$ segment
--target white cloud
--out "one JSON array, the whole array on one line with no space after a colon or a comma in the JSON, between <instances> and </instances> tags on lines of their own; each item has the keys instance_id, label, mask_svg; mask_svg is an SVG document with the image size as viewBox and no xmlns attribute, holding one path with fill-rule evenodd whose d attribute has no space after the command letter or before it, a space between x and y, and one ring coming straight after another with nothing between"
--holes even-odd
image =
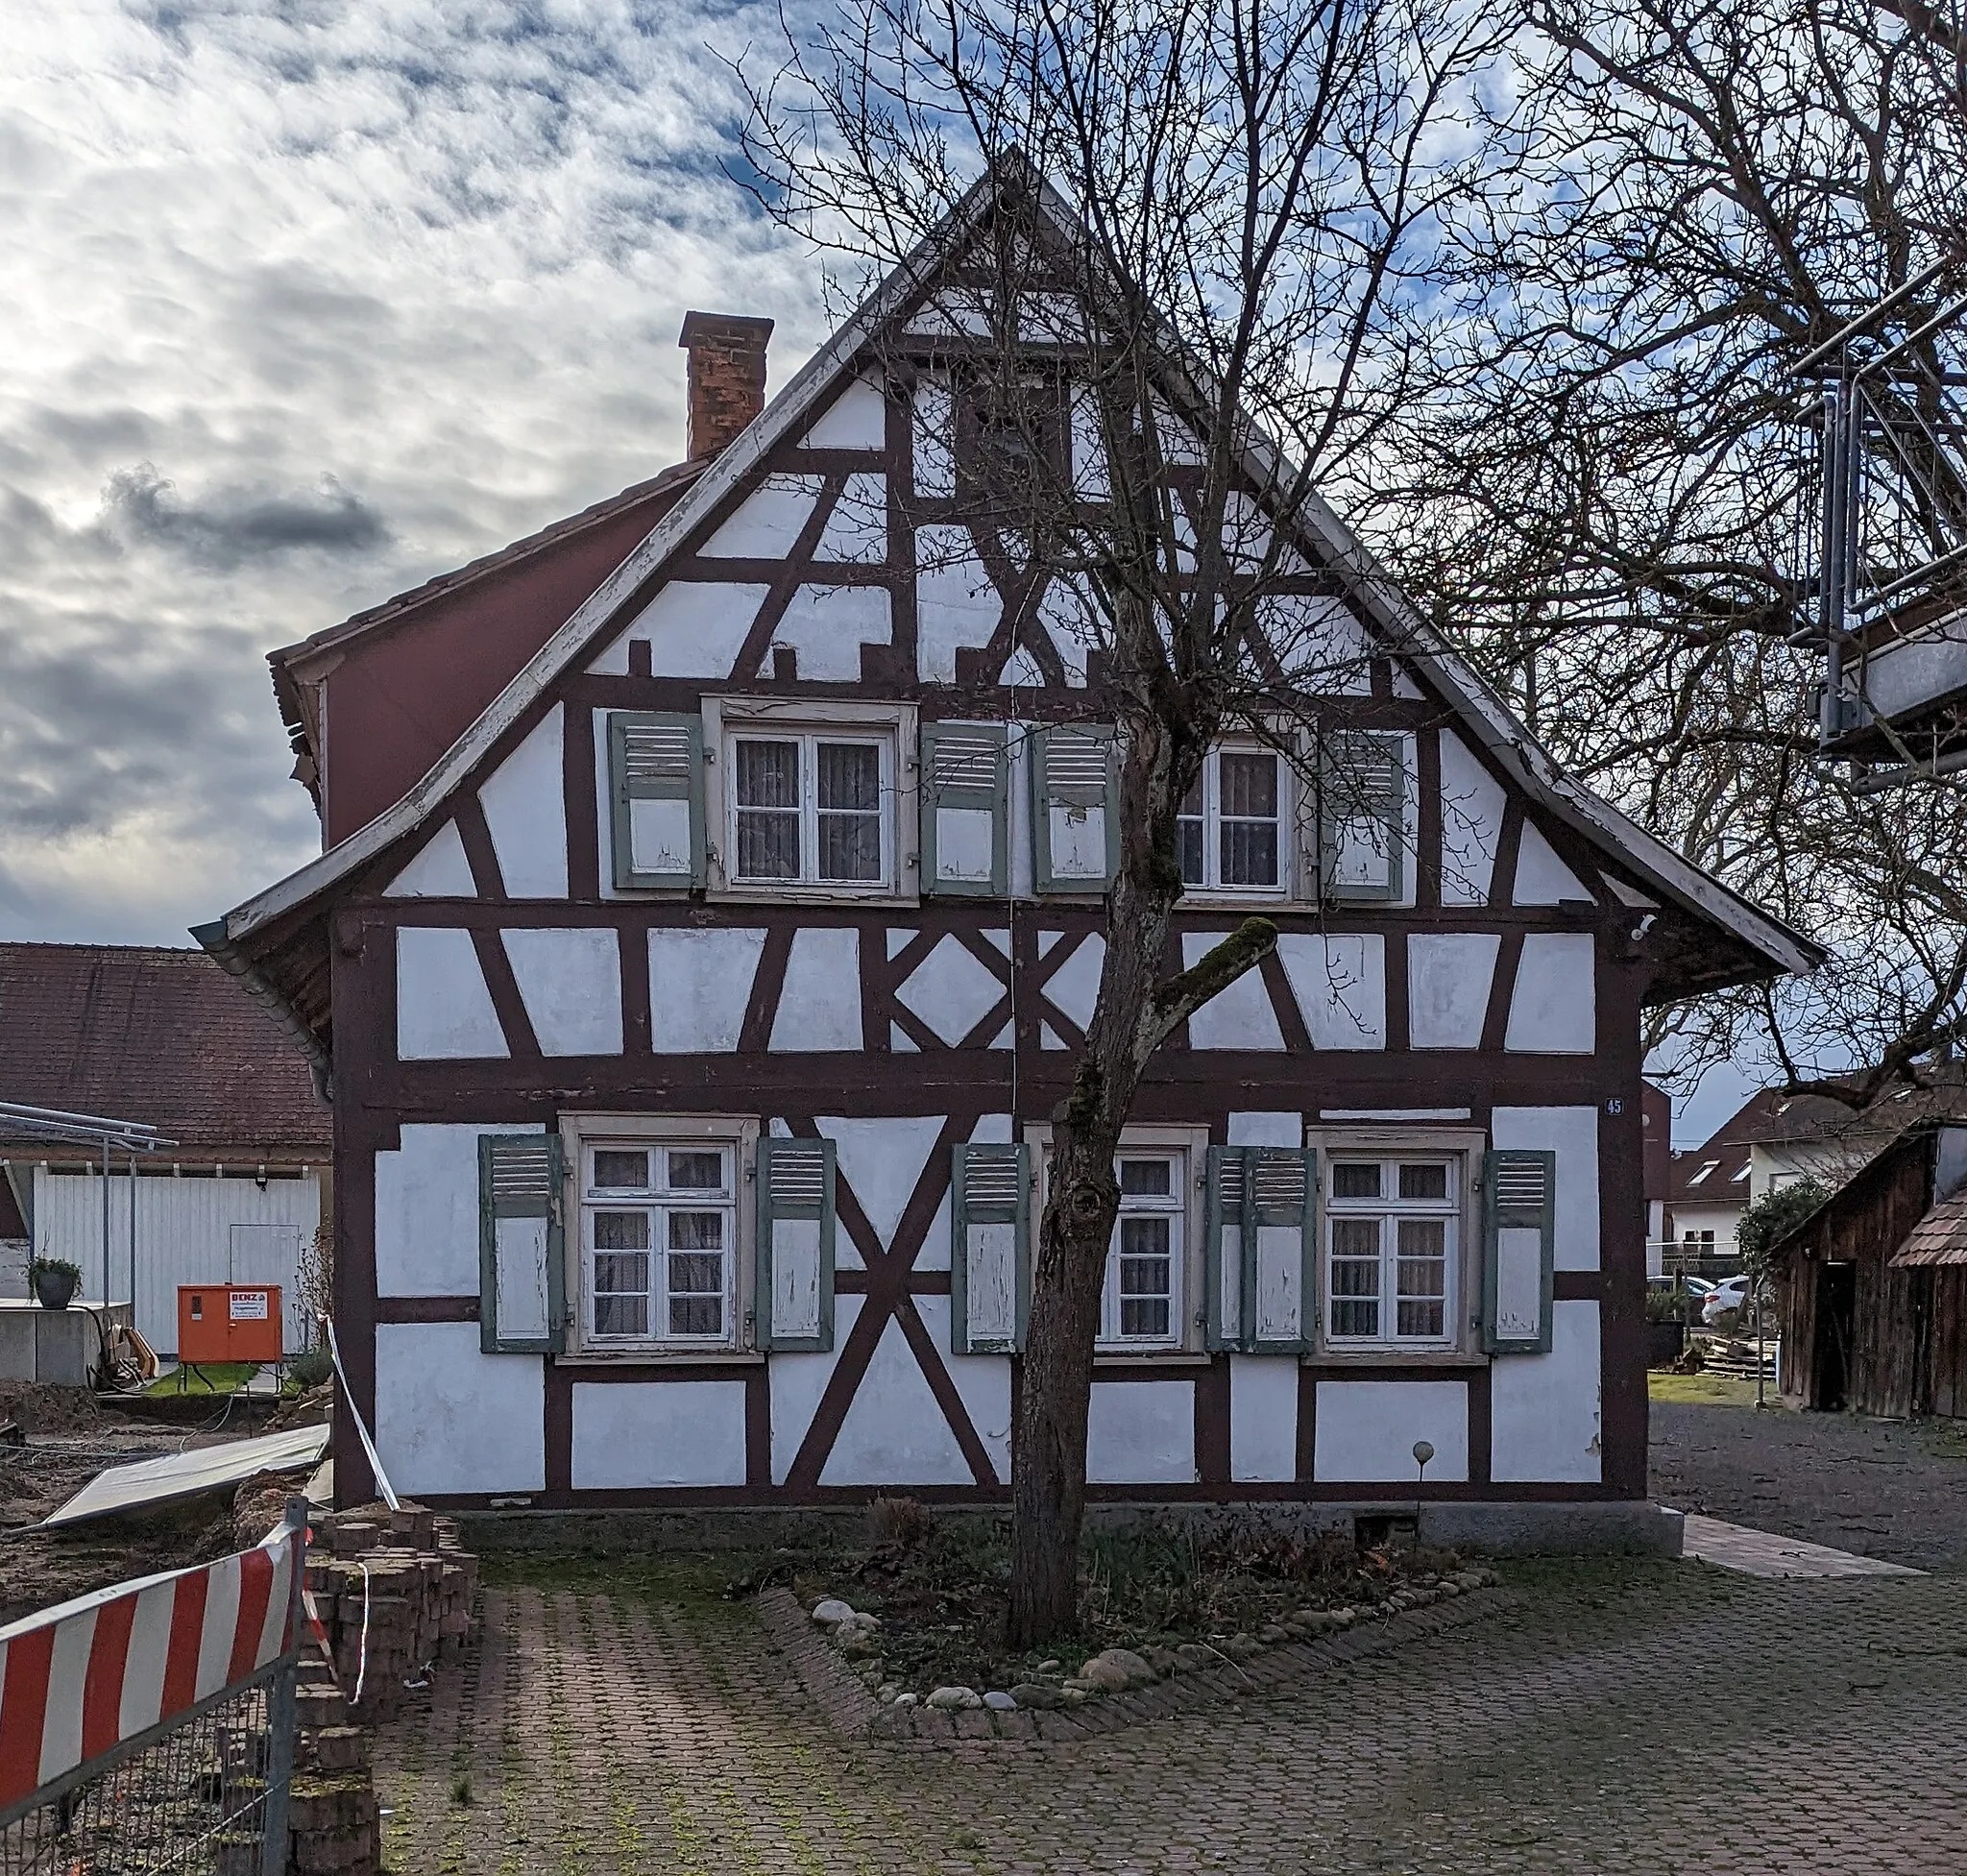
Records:
<instances>
[{"instance_id":1,"label":"white cloud","mask_svg":"<svg viewBox=\"0 0 1967 1876\"><path fill-rule=\"evenodd\" d=\"M15 0L0 84L0 935L171 940L301 862L316 844L312 812L290 767L262 654L654 473L682 454L681 314L692 305L773 315L776 382L823 337L816 264L768 227L719 166L734 151L738 99L716 54L772 40L775 9L481 4L85 7Z\"/></svg>"}]
</instances>

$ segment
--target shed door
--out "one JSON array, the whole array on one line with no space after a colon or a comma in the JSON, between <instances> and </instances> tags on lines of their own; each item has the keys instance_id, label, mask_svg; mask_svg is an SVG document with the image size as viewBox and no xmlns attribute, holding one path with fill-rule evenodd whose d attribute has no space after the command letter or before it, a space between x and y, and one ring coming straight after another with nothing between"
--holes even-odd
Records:
<instances>
[{"instance_id":1,"label":"shed door","mask_svg":"<svg viewBox=\"0 0 1967 1876\"><path fill-rule=\"evenodd\" d=\"M230 1283L278 1285L281 1288L282 1346L286 1352L298 1352L305 1344L297 1293L303 1232L299 1226L256 1223L231 1225L227 1279Z\"/></svg>"}]
</instances>

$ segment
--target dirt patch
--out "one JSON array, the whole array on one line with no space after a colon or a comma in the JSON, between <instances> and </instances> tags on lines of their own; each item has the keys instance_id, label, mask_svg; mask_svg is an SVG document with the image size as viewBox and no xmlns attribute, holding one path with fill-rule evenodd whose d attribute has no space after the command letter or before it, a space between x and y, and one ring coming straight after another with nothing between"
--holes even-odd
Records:
<instances>
[{"instance_id":1,"label":"dirt patch","mask_svg":"<svg viewBox=\"0 0 1967 1876\"><path fill-rule=\"evenodd\" d=\"M105 1417L93 1395L88 1389L17 1381L0 1381L0 1423L12 1421L30 1435L81 1432L95 1429Z\"/></svg>"}]
</instances>

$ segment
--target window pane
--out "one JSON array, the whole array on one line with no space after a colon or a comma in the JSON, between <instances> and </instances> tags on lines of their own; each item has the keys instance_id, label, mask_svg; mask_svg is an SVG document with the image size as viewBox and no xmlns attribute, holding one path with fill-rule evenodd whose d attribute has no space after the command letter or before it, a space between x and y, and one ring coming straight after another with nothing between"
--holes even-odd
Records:
<instances>
[{"instance_id":1,"label":"window pane","mask_svg":"<svg viewBox=\"0 0 1967 1876\"><path fill-rule=\"evenodd\" d=\"M1204 839L1203 824L1200 818L1182 818L1178 821L1178 847L1182 880L1185 885L1198 886L1204 883L1203 865Z\"/></svg>"},{"instance_id":2,"label":"window pane","mask_svg":"<svg viewBox=\"0 0 1967 1876\"><path fill-rule=\"evenodd\" d=\"M1441 1219L1400 1219L1397 1225L1397 1256L1403 1268L1411 1261L1433 1263L1438 1273L1445 1255L1445 1221ZM1410 1293L1404 1280L1401 1285L1402 1293Z\"/></svg>"},{"instance_id":3,"label":"window pane","mask_svg":"<svg viewBox=\"0 0 1967 1876\"><path fill-rule=\"evenodd\" d=\"M1167 1159L1129 1159L1120 1161L1120 1188L1123 1195L1169 1196L1171 1192L1171 1165Z\"/></svg>"},{"instance_id":4,"label":"window pane","mask_svg":"<svg viewBox=\"0 0 1967 1876\"><path fill-rule=\"evenodd\" d=\"M1396 1335L1438 1338L1445 1333L1446 1263L1446 1221L1440 1219L1400 1219L1396 1227Z\"/></svg>"},{"instance_id":5,"label":"window pane","mask_svg":"<svg viewBox=\"0 0 1967 1876\"><path fill-rule=\"evenodd\" d=\"M648 1287L649 1260L647 1253L601 1253L596 1255L595 1266L595 1282L596 1294L644 1293Z\"/></svg>"},{"instance_id":6,"label":"window pane","mask_svg":"<svg viewBox=\"0 0 1967 1876\"><path fill-rule=\"evenodd\" d=\"M594 1214L594 1244L596 1251L645 1251L649 1245L649 1218L647 1213L640 1211L598 1211Z\"/></svg>"},{"instance_id":7,"label":"window pane","mask_svg":"<svg viewBox=\"0 0 1967 1876\"><path fill-rule=\"evenodd\" d=\"M648 1301L646 1295L626 1295L607 1296L596 1293L595 1306L595 1327L596 1336L645 1337L648 1333Z\"/></svg>"},{"instance_id":8,"label":"window pane","mask_svg":"<svg viewBox=\"0 0 1967 1876\"><path fill-rule=\"evenodd\" d=\"M1332 1166L1332 1191L1334 1199L1368 1199L1380 1197L1380 1166L1374 1162L1338 1162Z\"/></svg>"},{"instance_id":9,"label":"window pane","mask_svg":"<svg viewBox=\"0 0 1967 1876\"><path fill-rule=\"evenodd\" d=\"M1225 752L1220 759L1220 785L1221 810L1224 816L1275 819L1278 800L1276 756L1268 752Z\"/></svg>"},{"instance_id":10,"label":"window pane","mask_svg":"<svg viewBox=\"0 0 1967 1876\"><path fill-rule=\"evenodd\" d=\"M1133 1216L1121 1218L1118 1268L1119 1331L1123 1337L1164 1337L1169 1335L1172 1316L1171 1280L1171 1220L1165 1216ZM1135 1163L1159 1164L1165 1173L1166 1161Z\"/></svg>"},{"instance_id":11,"label":"window pane","mask_svg":"<svg viewBox=\"0 0 1967 1876\"><path fill-rule=\"evenodd\" d=\"M595 1188L637 1191L646 1189L648 1182L646 1151L597 1149L593 1156L593 1183Z\"/></svg>"},{"instance_id":12,"label":"window pane","mask_svg":"<svg viewBox=\"0 0 1967 1876\"><path fill-rule=\"evenodd\" d=\"M673 1336L720 1337L723 1333L723 1307L721 1296L672 1296L669 1303L669 1334Z\"/></svg>"},{"instance_id":13,"label":"window pane","mask_svg":"<svg viewBox=\"0 0 1967 1876\"><path fill-rule=\"evenodd\" d=\"M1331 1332L1336 1336L1370 1336L1379 1333L1380 1243L1380 1220L1334 1218L1331 1222L1331 1253L1329 1266L1329 1291L1331 1302Z\"/></svg>"},{"instance_id":14,"label":"window pane","mask_svg":"<svg viewBox=\"0 0 1967 1876\"><path fill-rule=\"evenodd\" d=\"M1401 1336L1440 1338L1445 1332L1444 1326L1445 1304L1440 1301L1423 1301L1401 1299L1396 1303L1396 1334Z\"/></svg>"},{"instance_id":15,"label":"window pane","mask_svg":"<svg viewBox=\"0 0 1967 1876\"><path fill-rule=\"evenodd\" d=\"M1278 842L1275 822L1224 821L1220 833L1221 882L1226 886L1275 886L1278 876Z\"/></svg>"},{"instance_id":16,"label":"window pane","mask_svg":"<svg viewBox=\"0 0 1967 1876\"><path fill-rule=\"evenodd\" d=\"M723 1154L716 1151L671 1151L667 1155L668 1188L673 1191L720 1191L724 1188L723 1170Z\"/></svg>"},{"instance_id":17,"label":"window pane","mask_svg":"<svg viewBox=\"0 0 1967 1876\"><path fill-rule=\"evenodd\" d=\"M839 813L822 810L817 819L818 854L818 876L821 880L847 882L877 882L882 878L880 814Z\"/></svg>"},{"instance_id":18,"label":"window pane","mask_svg":"<svg viewBox=\"0 0 1967 1876\"><path fill-rule=\"evenodd\" d=\"M1125 1337L1150 1337L1164 1338L1170 1334L1170 1303L1164 1296L1158 1300L1137 1299L1123 1299L1120 1310L1120 1334Z\"/></svg>"},{"instance_id":19,"label":"window pane","mask_svg":"<svg viewBox=\"0 0 1967 1876\"><path fill-rule=\"evenodd\" d=\"M670 1251L700 1251L720 1252L723 1244L723 1214L719 1212L676 1211L669 1214L668 1240Z\"/></svg>"},{"instance_id":20,"label":"window pane","mask_svg":"<svg viewBox=\"0 0 1967 1876\"><path fill-rule=\"evenodd\" d=\"M878 812L880 804L879 748L866 743L837 743L821 742L817 745L817 806L823 810L843 810L866 813Z\"/></svg>"},{"instance_id":21,"label":"window pane","mask_svg":"<svg viewBox=\"0 0 1967 1876\"><path fill-rule=\"evenodd\" d=\"M1402 1164L1399 1168L1399 1196L1406 1200L1444 1200L1447 1198L1447 1167L1444 1164Z\"/></svg>"},{"instance_id":22,"label":"window pane","mask_svg":"<svg viewBox=\"0 0 1967 1876\"><path fill-rule=\"evenodd\" d=\"M741 740L735 744L737 801L741 808L796 809L799 804L798 780L798 744L793 742L766 742Z\"/></svg>"},{"instance_id":23,"label":"window pane","mask_svg":"<svg viewBox=\"0 0 1967 1876\"><path fill-rule=\"evenodd\" d=\"M741 809L737 817L738 849L737 872L745 879L798 879L799 875L799 825L797 813Z\"/></svg>"},{"instance_id":24,"label":"window pane","mask_svg":"<svg viewBox=\"0 0 1967 1876\"><path fill-rule=\"evenodd\" d=\"M648 1332L648 1293L651 1259L645 1251L596 1251L594 1261L595 1329L597 1336L645 1336ZM596 1214L595 1229L597 1245L613 1236L646 1245L648 1232L647 1214Z\"/></svg>"}]
</instances>

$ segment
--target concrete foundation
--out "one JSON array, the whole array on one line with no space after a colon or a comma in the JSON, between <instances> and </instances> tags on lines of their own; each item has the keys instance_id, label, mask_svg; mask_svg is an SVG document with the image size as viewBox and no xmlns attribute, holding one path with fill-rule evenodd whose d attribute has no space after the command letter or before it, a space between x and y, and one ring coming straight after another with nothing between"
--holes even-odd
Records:
<instances>
[{"instance_id":1,"label":"concrete foundation","mask_svg":"<svg viewBox=\"0 0 1967 1876\"><path fill-rule=\"evenodd\" d=\"M78 1301L63 1310L46 1310L35 1302L0 1297L0 1379L79 1387L86 1387L102 1362L104 1335L116 1325L129 1326L134 1318L130 1303L85 1304Z\"/></svg>"}]
</instances>

